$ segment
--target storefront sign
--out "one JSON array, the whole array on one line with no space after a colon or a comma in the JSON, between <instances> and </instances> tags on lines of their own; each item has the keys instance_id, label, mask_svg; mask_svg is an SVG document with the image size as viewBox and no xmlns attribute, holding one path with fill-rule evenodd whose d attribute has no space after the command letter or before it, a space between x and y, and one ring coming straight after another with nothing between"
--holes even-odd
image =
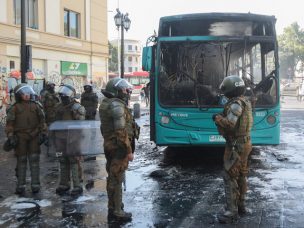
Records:
<instances>
[{"instance_id":1,"label":"storefront sign","mask_svg":"<svg viewBox=\"0 0 304 228\"><path fill-rule=\"evenodd\" d=\"M88 71L86 63L82 63L72 62L61 61L61 75L79 76L87 76Z\"/></svg>"}]
</instances>

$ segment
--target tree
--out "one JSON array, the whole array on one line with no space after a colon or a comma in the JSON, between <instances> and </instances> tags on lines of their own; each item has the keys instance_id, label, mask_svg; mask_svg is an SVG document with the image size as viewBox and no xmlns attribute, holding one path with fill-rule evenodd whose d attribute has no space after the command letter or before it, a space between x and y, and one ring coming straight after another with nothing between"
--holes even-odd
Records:
<instances>
[{"instance_id":1,"label":"tree","mask_svg":"<svg viewBox=\"0 0 304 228\"><path fill-rule=\"evenodd\" d=\"M109 72L118 72L118 50L116 46L114 46L109 42L108 41L109 47Z\"/></svg>"},{"instance_id":2,"label":"tree","mask_svg":"<svg viewBox=\"0 0 304 228\"><path fill-rule=\"evenodd\" d=\"M284 29L283 34L278 37L280 60L280 72L282 77L289 78L293 78L296 71L300 73L304 71L304 32L300 27L296 21L289 26Z\"/></svg>"}]
</instances>

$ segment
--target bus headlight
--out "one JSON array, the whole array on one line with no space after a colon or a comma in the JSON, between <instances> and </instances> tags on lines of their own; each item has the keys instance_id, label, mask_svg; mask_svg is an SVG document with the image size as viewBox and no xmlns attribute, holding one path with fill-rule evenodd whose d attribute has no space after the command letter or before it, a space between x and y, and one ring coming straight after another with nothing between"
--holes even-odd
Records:
<instances>
[{"instance_id":1,"label":"bus headlight","mask_svg":"<svg viewBox=\"0 0 304 228\"><path fill-rule=\"evenodd\" d=\"M168 116L162 116L161 119L161 123L164 124L168 124L170 119L169 118Z\"/></svg>"},{"instance_id":2,"label":"bus headlight","mask_svg":"<svg viewBox=\"0 0 304 228\"><path fill-rule=\"evenodd\" d=\"M267 118L267 122L271 125L275 124L276 120L276 117L272 115L269 115Z\"/></svg>"}]
</instances>

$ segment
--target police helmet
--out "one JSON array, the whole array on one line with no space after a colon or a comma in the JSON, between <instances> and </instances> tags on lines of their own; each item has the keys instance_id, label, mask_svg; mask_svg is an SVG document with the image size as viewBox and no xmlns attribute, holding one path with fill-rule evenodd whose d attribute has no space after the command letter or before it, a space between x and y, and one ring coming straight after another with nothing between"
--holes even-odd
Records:
<instances>
[{"instance_id":1,"label":"police helmet","mask_svg":"<svg viewBox=\"0 0 304 228\"><path fill-rule=\"evenodd\" d=\"M64 96L72 98L74 98L76 94L76 90L75 89L72 85L67 84L64 84L60 85L60 86L58 90L58 94L61 96Z\"/></svg>"},{"instance_id":2,"label":"police helmet","mask_svg":"<svg viewBox=\"0 0 304 228\"><path fill-rule=\"evenodd\" d=\"M55 83L50 81L49 81L46 82L46 87L47 89L51 89L55 88Z\"/></svg>"},{"instance_id":3,"label":"police helmet","mask_svg":"<svg viewBox=\"0 0 304 228\"><path fill-rule=\"evenodd\" d=\"M220 86L220 89L226 97L230 98L239 96L244 94L245 90L245 85L244 81L238 76L236 75L232 75L224 78Z\"/></svg>"},{"instance_id":4,"label":"police helmet","mask_svg":"<svg viewBox=\"0 0 304 228\"><path fill-rule=\"evenodd\" d=\"M110 79L106 86L105 90L109 93L115 97L117 97L120 91L124 89L129 90L131 90L133 86L126 80L122 78L117 78Z\"/></svg>"},{"instance_id":5,"label":"police helmet","mask_svg":"<svg viewBox=\"0 0 304 228\"><path fill-rule=\"evenodd\" d=\"M85 91L92 91L93 88L91 84L88 83L83 86L83 87Z\"/></svg>"},{"instance_id":6,"label":"police helmet","mask_svg":"<svg viewBox=\"0 0 304 228\"><path fill-rule=\"evenodd\" d=\"M22 83L18 85L14 88L14 94L17 102L18 101L22 100L22 95L25 95L31 97L29 98L33 98L36 94L34 90L33 90L31 86L25 83Z\"/></svg>"}]
</instances>

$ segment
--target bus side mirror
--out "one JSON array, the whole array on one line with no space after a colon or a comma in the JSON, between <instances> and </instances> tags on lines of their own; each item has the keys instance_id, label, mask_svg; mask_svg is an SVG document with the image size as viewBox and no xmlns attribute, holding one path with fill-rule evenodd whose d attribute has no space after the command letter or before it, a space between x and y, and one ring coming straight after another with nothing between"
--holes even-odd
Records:
<instances>
[{"instance_id":1,"label":"bus side mirror","mask_svg":"<svg viewBox=\"0 0 304 228\"><path fill-rule=\"evenodd\" d=\"M142 67L144 71L146 71L150 72L152 68L152 52L153 54L152 50L152 46L148 46L143 48L142 59Z\"/></svg>"}]
</instances>

